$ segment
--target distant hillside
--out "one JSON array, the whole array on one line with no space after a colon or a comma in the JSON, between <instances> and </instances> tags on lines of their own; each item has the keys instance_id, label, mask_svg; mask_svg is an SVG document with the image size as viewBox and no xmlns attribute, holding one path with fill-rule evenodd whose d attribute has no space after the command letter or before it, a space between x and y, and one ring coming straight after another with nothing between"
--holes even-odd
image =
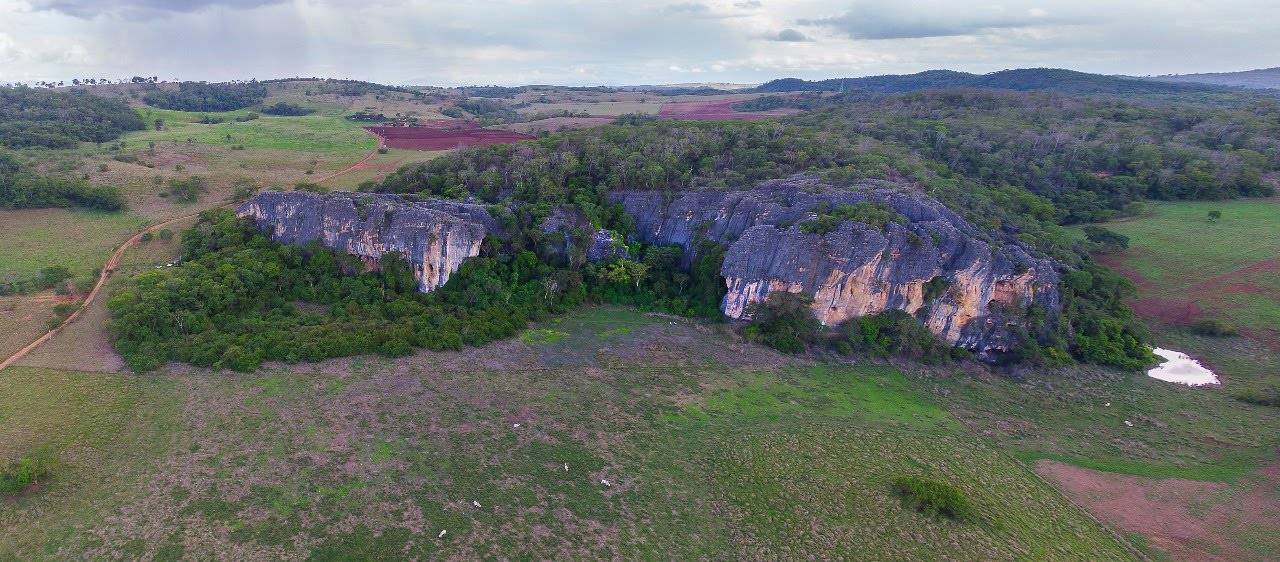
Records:
<instances>
[{"instance_id":1,"label":"distant hillside","mask_svg":"<svg viewBox=\"0 0 1280 562\"><path fill-rule=\"evenodd\" d=\"M1073 94L1176 94L1225 91L1225 87L1203 84L1186 84L1165 82L1126 77L1108 76L1061 69L1036 68L1007 70L980 75L947 70L933 70L907 75L889 75L809 81L793 78L775 80L759 86L756 90L763 92L824 91L854 90L881 93L897 93L927 89L965 87L1004 89L1021 91L1047 90Z\"/></svg>"},{"instance_id":2,"label":"distant hillside","mask_svg":"<svg viewBox=\"0 0 1280 562\"><path fill-rule=\"evenodd\" d=\"M1280 67L1233 72L1154 76L1148 79L1162 82L1207 84L1223 86L1264 89L1280 89Z\"/></svg>"}]
</instances>

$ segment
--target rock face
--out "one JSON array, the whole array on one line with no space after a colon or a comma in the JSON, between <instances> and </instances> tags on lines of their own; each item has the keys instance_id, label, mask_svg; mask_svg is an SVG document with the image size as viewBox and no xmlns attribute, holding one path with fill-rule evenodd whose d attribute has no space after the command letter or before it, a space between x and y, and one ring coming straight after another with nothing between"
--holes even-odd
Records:
<instances>
[{"instance_id":1,"label":"rock face","mask_svg":"<svg viewBox=\"0 0 1280 562\"><path fill-rule=\"evenodd\" d=\"M721 308L731 318L746 318L752 305L781 290L813 297L813 312L824 324L834 325L856 317L898 308L914 315L942 339L990 358L1016 345L1016 326L1028 305L1042 305L1051 326L1060 309L1056 263L1032 255L1008 234L986 235L936 200L893 183L874 181L839 189L799 175L739 191L694 191L677 194L674 199L655 191L622 191L610 195L636 219L636 237L646 243L683 245L689 262L700 237L723 243L726 251L721 271L729 289ZM401 252L414 268L421 292L442 286L467 257L477 256L485 236L501 234L498 222L480 205L434 200L413 200L391 195L335 193L262 192L239 207L238 216L250 218L276 240L289 243L320 241L323 245L365 258L372 267L385 252ZM555 212L540 227L556 251L594 261L626 256L625 248L607 231L595 231L585 218L568 212ZM884 204L899 216L883 227L847 220L822 233L807 232L802 225L818 216L818 210L859 203Z\"/></svg>"},{"instance_id":2,"label":"rock face","mask_svg":"<svg viewBox=\"0 0 1280 562\"><path fill-rule=\"evenodd\" d=\"M762 301L772 292L785 291L813 296L813 312L825 325L832 325L860 316L897 308L919 317L929 329L947 341L988 357L1008 350L1014 341L1007 311L1022 310L1033 303L1042 305L1054 321L1060 308L1055 263L1035 257L1010 239L998 245L987 241L976 228L937 201L888 182L866 182L849 189L835 189L812 178L798 177L764 183L747 191L689 191L666 202L662 193L647 191L620 192L614 196L637 221L637 236L646 243L683 245L690 256L700 236L723 243L727 249L721 272L729 289L721 308L728 317L745 318L750 304ZM883 203L901 215L904 222L891 222L884 229L847 220L825 234L805 233L799 224L816 216L815 209L855 203ZM926 286L937 277L932 286L944 288L931 299L926 299Z\"/></svg>"},{"instance_id":3,"label":"rock face","mask_svg":"<svg viewBox=\"0 0 1280 562\"><path fill-rule=\"evenodd\" d=\"M317 240L327 247L365 258L368 265L375 267L380 256L389 252L400 252L413 267L420 291L429 292L444 284L467 257L477 256L485 236L498 230L497 223L481 205L436 200L412 201L394 195L335 193L322 195L303 192L261 192L240 206L236 215L251 219L275 240L287 243L304 243Z\"/></svg>"}]
</instances>

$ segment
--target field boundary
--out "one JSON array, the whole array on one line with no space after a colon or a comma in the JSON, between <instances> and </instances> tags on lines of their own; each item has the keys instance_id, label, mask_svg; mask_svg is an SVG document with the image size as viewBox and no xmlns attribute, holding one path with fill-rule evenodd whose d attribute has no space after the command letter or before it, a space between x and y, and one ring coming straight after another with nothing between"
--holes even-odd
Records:
<instances>
[{"instance_id":1,"label":"field boundary","mask_svg":"<svg viewBox=\"0 0 1280 562\"><path fill-rule=\"evenodd\" d=\"M0 372L20 360L32 351L47 341L80 316L94 301L118 265L120 259L127 250L135 245L145 234L153 232L170 225L199 215L204 210L181 216L148 226L136 232L128 239L116 248L102 268L94 286L76 310L56 326L46 332L34 341L0 362ZM225 207L228 203L224 203L213 208Z\"/></svg>"},{"instance_id":2,"label":"field boundary","mask_svg":"<svg viewBox=\"0 0 1280 562\"><path fill-rule=\"evenodd\" d=\"M56 326L43 334L38 338L0 362L0 372L13 365L38 347L46 342L80 316L94 301L116 268L125 251L136 245L145 234L152 233L175 223L195 217L207 210L222 208L235 204L235 201L224 201L212 207L147 226L138 231L115 249L102 268L94 286L76 310ZM361 160L350 166L321 178L315 183L321 183L350 172L363 166L377 154L379 148L385 148L380 136L374 135L379 141L379 146L364 156Z\"/></svg>"}]
</instances>

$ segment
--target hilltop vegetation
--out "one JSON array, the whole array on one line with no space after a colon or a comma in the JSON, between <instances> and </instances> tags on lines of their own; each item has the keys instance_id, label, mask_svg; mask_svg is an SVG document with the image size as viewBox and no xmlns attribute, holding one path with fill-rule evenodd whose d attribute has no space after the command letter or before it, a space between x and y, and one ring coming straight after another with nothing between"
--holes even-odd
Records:
<instances>
[{"instance_id":1,"label":"hilltop vegetation","mask_svg":"<svg viewBox=\"0 0 1280 562\"><path fill-rule=\"evenodd\" d=\"M0 87L0 146L12 148L38 147L49 148L71 148L82 142L104 142L118 138L124 132L144 129L145 125L137 113L123 101L105 98L78 91L53 91L20 86L15 88Z\"/></svg>"},{"instance_id":2,"label":"hilltop vegetation","mask_svg":"<svg viewBox=\"0 0 1280 562\"><path fill-rule=\"evenodd\" d=\"M177 90L163 89L156 89L144 95L143 100L149 105L163 109L194 112L217 112L238 110L261 103L267 97L267 88L254 80L249 82L223 83L179 82Z\"/></svg>"},{"instance_id":3,"label":"hilltop vegetation","mask_svg":"<svg viewBox=\"0 0 1280 562\"><path fill-rule=\"evenodd\" d=\"M11 156L0 152L0 208L18 209L27 208L57 208L78 207L108 211L119 211L125 208L125 199L116 188L109 186L96 186L82 180L42 176L32 172Z\"/></svg>"},{"instance_id":4,"label":"hilltop vegetation","mask_svg":"<svg viewBox=\"0 0 1280 562\"><path fill-rule=\"evenodd\" d=\"M1229 90L1223 87L1204 84L1176 84L1125 77L1099 75L1063 69L1040 68L1006 70L980 75L948 70L933 70L907 75L888 75L808 81L795 78L776 79L759 86L754 90L762 92L831 91L853 91L877 93L900 93L931 89L958 88L981 88L1025 91L1040 90L1079 95L1161 95L1221 93Z\"/></svg>"}]
</instances>

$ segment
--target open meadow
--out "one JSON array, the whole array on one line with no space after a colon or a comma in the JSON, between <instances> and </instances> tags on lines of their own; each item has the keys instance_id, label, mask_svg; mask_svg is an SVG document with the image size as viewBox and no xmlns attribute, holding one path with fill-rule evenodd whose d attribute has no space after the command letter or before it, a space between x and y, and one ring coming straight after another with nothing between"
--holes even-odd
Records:
<instances>
[{"instance_id":1,"label":"open meadow","mask_svg":"<svg viewBox=\"0 0 1280 562\"><path fill-rule=\"evenodd\" d=\"M1123 544L1012 458L973 434L893 367L817 365L772 354L711 327L618 309L598 307L545 323L523 338L457 353L424 353L399 361L359 357L306 366L271 366L251 376L182 369L140 377L16 367L0 383L0 391L14 397L0 409L4 455L46 446L64 461L39 494L13 501L0 517L0 553L20 558L204 558L230 552L240 559L335 559L405 557L570 557L789 558L820 551L833 555L916 560L940 549L970 559L1071 558L1126 559L1132 556ZM917 512L894 495L889 480L906 474L940 479L961 488L976 507L972 519L957 521ZM76 408L87 400L102 408Z\"/></svg>"}]
</instances>

